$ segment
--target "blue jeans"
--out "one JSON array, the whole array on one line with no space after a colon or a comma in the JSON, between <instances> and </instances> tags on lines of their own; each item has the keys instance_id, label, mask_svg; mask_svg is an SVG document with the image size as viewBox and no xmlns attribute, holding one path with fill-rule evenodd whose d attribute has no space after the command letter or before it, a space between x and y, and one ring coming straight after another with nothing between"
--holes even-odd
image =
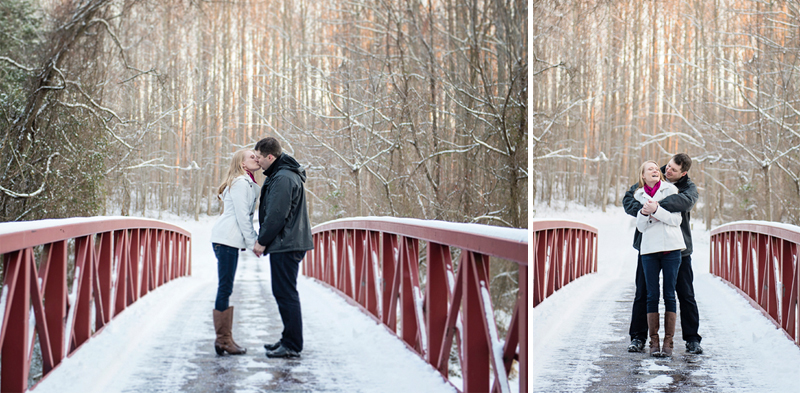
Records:
<instances>
[{"instance_id":1,"label":"blue jeans","mask_svg":"<svg viewBox=\"0 0 800 393\"><path fill-rule=\"evenodd\" d=\"M693 272L691 255L685 255L682 259L678 272L675 288L680 310L681 329L684 341L688 342L692 341L701 342L702 338L699 334L699 312L693 288ZM648 335L648 328L646 316L647 309L646 307L647 289L641 255L638 255L635 283L636 289L632 310L631 322L629 332L631 339L638 339L646 342Z\"/></svg>"},{"instance_id":2,"label":"blue jeans","mask_svg":"<svg viewBox=\"0 0 800 393\"><path fill-rule=\"evenodd\" d=\"M218 261L218 286L215 304L215 309L222 312L228 309L229 305L229 297L232 295L234 279L238 263L239 250L236 248L216 243L212 243L213 249Z\"/></svg>"},{"instance_id":3,"label":"blue jeans","mask_svg":"<svg viewBox=\"0 0 800 393\"><path fill-rule=\"evenodd\" d=\"M665 252L658 252L650 254L641 255L647 290L647 313L657 313L660 295L659 290L659 275L663 270L663 278L665 310L668 312L677 312L675 290L678 272L682 259L680 250Z\"/></svg>"}]
</instances>

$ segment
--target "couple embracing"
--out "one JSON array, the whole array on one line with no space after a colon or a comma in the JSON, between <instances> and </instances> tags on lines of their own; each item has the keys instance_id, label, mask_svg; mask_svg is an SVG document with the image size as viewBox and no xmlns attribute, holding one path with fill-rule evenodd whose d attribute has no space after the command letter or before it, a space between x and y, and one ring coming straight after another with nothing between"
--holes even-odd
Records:
<instances>
[{"instance_id":1,"label":"couple embracing","mask_svg":"<svg viewBox=\"0 0 800 393\"><path fill-rule=\"evenodd\" d=\"M272 291L277 304L283 325L281 339L275 343L265 344L266 356L272 358L295 358L300 356L303 346L301 307L296 285L300 263L308 250L314 249L305 196L304 185L306 178L305 170L293 157L283 152L277 139L270 137L260 140L255 146L255 150L246 149L237 151L234 155L224 181L217 191L223 202L223 212L212 229L211 242L218 261L218 287L213 316L216 335L214 346L218 356L227 353L234 355L245 354L247 350L236 343L232 337L233 308L229 303L238 262L239 251L251 251L258 257L269 253ZM263 170L266 177L262 187L258 186L253 175L256 170ZM256 204L259 200L259 232L255 231L253 224Z\"/></svg>"},{"instance_id":2,"label":"couple embracing","mask_svg":"<svg viewBox=\"0 0 800 393\"><path fill-rule=\"evenodd\" d=\"M640 168L638 175L639 181L626 192L623 203L626 213L636 217L636 229L634 237L634 246L639 252L636 274L636 290L629 333L631 337L628 352L643 352L646 339L650 337L649 354L658 357L671 357L673 352L673 339L677 317L676 293L680 306L681 326L687 353L702 354L701 337L698 333L699 315L693 287L693 272L691 264L692 242L690 223L690 213L699 196L696 186L687 175L693 161L687 154L679 153L672 157L667 165L660 168L655 161L646 161ZM664 322L664 341L659 343L660 316L659 311L659 276L663 272L663 295L665 307Z\"/></svg>"}]
</instances>

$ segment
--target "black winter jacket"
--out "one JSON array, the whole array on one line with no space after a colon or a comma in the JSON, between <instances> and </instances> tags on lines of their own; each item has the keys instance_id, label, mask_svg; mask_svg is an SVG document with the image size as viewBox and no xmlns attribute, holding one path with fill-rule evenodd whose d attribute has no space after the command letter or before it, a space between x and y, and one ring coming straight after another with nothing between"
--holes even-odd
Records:
<instances>
[{"instance_id":1,"label":"black winter jacket","mask_svg":"<svg viewBox=\"0 0 800 393\"><path fill-rule=\"evenodd\" d=\"M687 174L673 184L678 188L679 194L672 195L665 198L659 202L659 206L670 212L680 212L682 217L681 229L686 247L681 254L684 257L692 254L692 241L690 224L691 210L699 198L699 194L696 187ZM642 208L642 204L634 199L634 193L638 187L638 181L626 193L623 199L623 206L627 214L636 217L638 212ZM642 234L636 228L635 232L633 246L636 250L640 250L641 238ZM665 166L662 166L660 171L665 172Z\"/></svg>"},{"instance_id":2,"label":"black winter jacket","mask_svg":"<svg viewBox=\"0 0 800 393\"><path fill-rule=\"evenodd\" d=\"M270 253L301 251L307 251L313 249L313 243L310 224L305 197L304 184L306 177L305 169L292 157L284 153L263 173L267 176L261 189L259 212L260 229L258 236L258 243L266 247L265 254Z\"/></svg>"}]
</instances>

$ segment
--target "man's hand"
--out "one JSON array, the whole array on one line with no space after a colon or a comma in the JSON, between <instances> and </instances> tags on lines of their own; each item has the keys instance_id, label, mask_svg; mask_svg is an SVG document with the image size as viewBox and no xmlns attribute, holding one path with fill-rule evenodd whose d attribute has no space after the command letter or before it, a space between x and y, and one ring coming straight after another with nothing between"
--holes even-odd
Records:
<instances>
[{"instance_id":1,"label":"man's hand","mask_svg":"<svg viewBox=\"0 0 800 393\"><path fill-rule=\"evenodd\" d=\"M652 200L648 200L643 206L642 210L642 214L649 215L655 212L659 206L658 202Z\"/></svg>"},{"instance_id":2,"label":"man's hand","mask_svg":"<svg viewBox=\"0 0 800 393\"><path fill-rule=\"evenodd\" d=\"M262 246L260 243L256 242L253 251L257 257L261 257L262 256L265 249L265 246Z\"/></svg>"}]
</instances>

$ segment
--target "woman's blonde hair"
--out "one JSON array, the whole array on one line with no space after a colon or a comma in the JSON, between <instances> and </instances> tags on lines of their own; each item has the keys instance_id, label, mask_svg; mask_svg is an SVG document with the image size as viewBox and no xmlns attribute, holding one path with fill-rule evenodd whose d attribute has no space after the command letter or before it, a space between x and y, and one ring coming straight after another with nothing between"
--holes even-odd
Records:
<instances>
[{"instance_id":1,"label":"woman's blonde hair","mask_svg":"<svg viewBox=\"0 0 800 393\"><path fill-rule=\"evenodd\" d=\"M234 180L238 177L246 174L243 164L245 157L246 152L252 152L252 150L247 149L243 149L234 153L233 157L231 159L230 165L224 181L219 187L218 191L218 195L221 196L225 190L225 189L230 187Z\"/></svg>"},{"instance_id":2,"label":"woman's blonde hair","mask_svg":"<svg viewBox=\"0 0 800 393\"><path fill-rule=\"evenodd\" d=\"M643 179L643 178L645 167L648 163L652 163L656 165L657 169L658 167L658 163L652 160L647 160L649 161L645 161L640 167L639 172L638 189L644 187L645 183ZM659 170L658 172L660 177L660 180L663 181L665 180L663 173Z\"/></svg>"}]
</instances>

